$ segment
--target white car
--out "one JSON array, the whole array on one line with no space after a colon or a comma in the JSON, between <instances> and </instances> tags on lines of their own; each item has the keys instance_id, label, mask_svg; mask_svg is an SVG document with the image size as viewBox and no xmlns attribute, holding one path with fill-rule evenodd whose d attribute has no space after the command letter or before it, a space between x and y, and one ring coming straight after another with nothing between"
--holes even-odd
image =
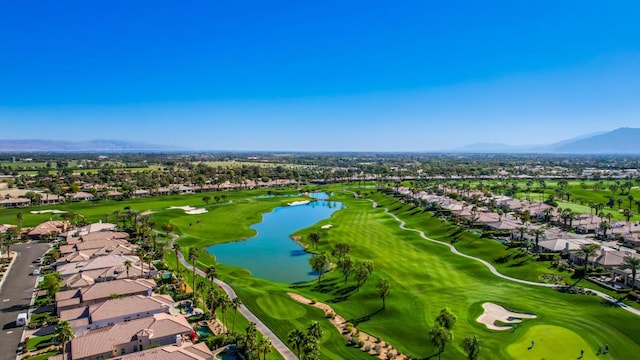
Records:
<instances>
[{"instance_id":1,"label":"white car","mask_svg":"<svg viewBox=\"0 0 640 360\"><path fill-rule=\"evenodd\" d=\"M40 269L35 269L32 274L33 275L35 276L40 275Z\"/></svg>"}]
</instances>

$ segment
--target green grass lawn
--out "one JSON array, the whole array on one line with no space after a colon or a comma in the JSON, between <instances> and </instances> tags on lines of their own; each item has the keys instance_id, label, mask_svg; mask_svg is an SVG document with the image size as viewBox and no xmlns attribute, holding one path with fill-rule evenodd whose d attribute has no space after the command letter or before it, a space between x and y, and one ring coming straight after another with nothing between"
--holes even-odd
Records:
<instances>
[{"instance_id":1,"label":"green grass lawn","mask_svg":"<svg viewBox=\"0 0 640 360\"><path fill-rule=\"evenodd\" d=\"M321 315L288 298L286 291L292 291L328 303L339 313L363 330L390 342L402 351L416 357L432 356L437 351L428 344L426 333L440 309L447 306L460 318L454 332L455 340L441 356L445 359L458 359L464 356L460 342L465 336L476 334L484 338L485 350L481 358L516 358L506 350L505 344L517 343L519 335L534 326L558 326L570 332L584 334L584 341L595 344L608 342L612 347L611 358L624 358L623 354L640 350L640 335L635 330L640 324L640 320L620 309L614 308L594 297L562 294L550 289L530 287L498 279L480 264L451 254L447 248L421 239L414 233L400 230L396 221L384 213L381 208L373 209L369 201L354 198L349 194L336 194L333 199L344 202L348 208L337 212L330 218L295 234L303 236L312 231L322 232L319 251L328 251L335 242L348 242L352 247L355 261L372 260L376 268L373 275L361 289L355 291L353 280L343 286L342 276L334 272L327 274L321 284L312 283L299 285L278 284L252 277L244 270L220 264L221 278L231 284L249 307L282 339L294 327L305 327L312 318L326 326L322 349L323 358L335 359L368 357L359 351L345 346L344 341ZM502 256L509 259L496 265L500 271L512 276L537 281L542 273L558 273L546 263L534 261L531 257L516 258L510 250L493 240L481 238L385 196L375 195L376 200L383 206L387 206L411 226L423 230L430 236L444 241L457 240L456 245L462 251L494 261ZM180 241L183 246L200 246L250 237L253 233L247 227L259 220L252 211L265 212L260 201L250 201L222 206L203 235L198 228L175 222L186 237ZM538 319L523 323L515 334L491 331L474 320L482 313L481 304L487 301L494 302L512 309L538 314ZM391 288L386 310L380 312L381 302L375 290L376 279L381 276L390 280ZM201 268L214 263L214 257L205 255L198 260ZM330 223L334 226L324 231L319 226ZM234 228L224 225L234 221Z\"/></svg>"},{"instance_id":2,"label":"green grass lawn","mask_svg":"<svg viewBox=\"0 0 640 360\"><path fill-rule=\"evenodd\" d=\"M507 347L507 351L513 358L525 360L529 359L533 360L546 359L573 359L594 360L598 358L597 355L598 345L604 349L605 344L590 343L577 334L563 327L547 325L538 325L530 327L526 332L520 333L521 337ZM532 347L531 341L535 342Z\"/></svg>"},{"instance_id":3,"label":"green grass lawn","mask_svg":"<svg viewBox=\"0 0 640 360\"><path fill-rule=\"evenodd\" d=\"M51 357L56 355L60 352L56 351L51 351L53 352L49 352L45 353L30 357L27 359L34 360L45 360Z\"/></svg>"},{"instance_id":4,"label":"green grass lawn","mask_svg":"<svg viewBox=\"0 0 640 360\"><path fill-rule=\"evenodd\" d=\"M567 353L578 355L583 342L591 346L608 343L611 349L609 359L624 359L640 350L640 319L593 296L563 294L551 289L533 287L499 279L477 262L454 255L444 246L426 241L414 233L399 229L397 222L383 211L384 206L407 222L407 226L423 230L429 237L446 242L453 240L460 251L495 262L497 269L508 275L536 281L542 273L555 273L548 263L535 261L529 256L518 257L496 241L485 239L434 218L430 214L403 204L392 198L378 194L371 195L381 206L374 209L367 199L355 199L351 193L341 193L339 184L331 200L342 201L347 207L337 212L329 219L295 233L302 236L316 230L322 234L318 251L328 252L336 242L348 242L351 246L355 261L372 260L375 265L374 273L360 289L356 290L352 279L344 286L342 276L335 271L328 273L319 285L315 282L296 285L276 283L252 277L246 270L223 264L217 264L221 279L232 285L244 303L283 340L293 328L304 328L313 320L319 321L325 331L321 344L321 359L362 359L370 357L359 350L346 346L345 341L317 309L297 303L285 294L290 291L330 304L338 313L372 335L381 337L412 357L422 358L434 355L436 351L428 342L427 331L440 309L448 306L459 318L454 330L454 340L442 355L442 359L459 359L464 357L461 340L468 335L478 335L485 341L481 359L518 359L521 344L529 340L522 335L541 326L562 328ZM182 236L179 241L185 254L192 245L201 248L217 243L246 239L254 234L249 226L261 220L261 214L296 198L255 198L266 191L226 192L232 203L208 205L208 214L186 215L178 210L165 210L168 206L182 205L203 206L202 194L92 204L74 204L52 207L63 209L68 206L97 220L105 213L128 206L138 210L154 210L153 219L158 224L171 221ZM523 322L514 333L492 331L477 322L483 302L493 302L520 312L535 313L539 318ZM384 311L374 285L379 277L387 278L392 287ZM197 265L203 269L215 262L215 257L202 251ZM16 212L0 214L0 222L13 221ZM167 252L166 259L169 265L175 267L174 252ZM37 223L36 215L26 213L25 222ZM331 229L321 230L320 225L332 224Z\"/></svg>"},{"instance_id":5,"label":"green grass lawn","mask_svg":"<svg viewBox=\"0 0 640 360\"><path fill-rule=\"evenodd\" d=\"M54 333L49 335L39 336L30 338L27 344L27 349L31 351L35 350L37 345L43 342L45 342L52 341L50 340L54 337Z\"/></svg>"}]
</instances>

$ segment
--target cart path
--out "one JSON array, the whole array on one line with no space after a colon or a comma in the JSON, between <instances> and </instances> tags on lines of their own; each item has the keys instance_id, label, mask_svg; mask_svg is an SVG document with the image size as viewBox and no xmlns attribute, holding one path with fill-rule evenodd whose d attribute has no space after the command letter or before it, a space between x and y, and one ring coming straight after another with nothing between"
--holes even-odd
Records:
<instances>
[{"instance_id":1,"label":"cart path","mask_svg":"<svg viewBox=\"0 0 640 360\"><path fill-rule=\"evenodd\" d=\"M459 256L479 262L489 269L490 272L496 276L505 280L531 286L554 288L559 286L555 284L550 284L531 281L516 278L505 275L501 273L491 264L485 260L465 254L459 251L451 244L433 239L425 235L423 231L411 228L406 226L406 222L402 220L397 216L390 212L388 208L384 208L384 212L399 223L399 228L406 231L416 232L424 239L431 242L446 246L449 248L451 252ZM633 314L640 316L640 310L631 307L605 293L592 289L588 289L599 297L604 299ZM366 199L371 201L374 208L378 207L377 203L370 199Z\"/></svg>"},{"instance_id":2,"label":"cart path","mask_svg":"<svg viewBox=\"0 0 640 360\"><path fill-rule=\"evenodd\" d=\"M286 345L282 340L278 337L255 315L242 303L238 308L241 314L251 322L255 323L258 331L270 340L274 348L286 360L298 360L298 358ZM236 298L237 296L235 292L231 286L221 280L216 278L215 281L228 295L232 299ZM181 263L187 268L193 271L193 266L183 256L182 252L178 252L178 257ZM172 234L172 237L168 245L172 249L174 243L179 237L177 234ZM196 273L206 279L206 273L196 267Z\"/></svg>"}]
</instances>

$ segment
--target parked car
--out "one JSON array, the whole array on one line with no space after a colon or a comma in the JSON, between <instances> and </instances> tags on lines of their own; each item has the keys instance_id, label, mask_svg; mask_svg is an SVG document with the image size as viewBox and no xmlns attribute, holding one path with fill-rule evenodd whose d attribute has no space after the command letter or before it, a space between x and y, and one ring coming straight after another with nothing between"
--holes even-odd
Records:
<instances>
[{"instance_id":1,"label":"parked car","mask_svg":"<svg viewBox=\"0 0 640 360\"><path fill-rule=\"evenodd\" d=\"M28 318L28 314L26 313L19 313L16 319L16 326L24 326L27 324Z\"/></svg>"},{"instance_id":2,"label":"parked car","mask_svg":"<svg viewBox=\"0 0 640 360\"><path fill-rule=\"evenodd\" d=\"M40 275L40 269L34 269L33 273L31 274L35 276Z\"/></svg>"}]
</instances>

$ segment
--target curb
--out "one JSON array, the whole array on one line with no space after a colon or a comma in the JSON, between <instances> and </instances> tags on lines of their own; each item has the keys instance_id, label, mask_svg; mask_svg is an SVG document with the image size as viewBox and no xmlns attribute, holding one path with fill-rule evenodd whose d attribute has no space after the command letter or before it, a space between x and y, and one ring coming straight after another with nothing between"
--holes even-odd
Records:
<instances>
[{"instance_id":1,"label":"curb","mask_svg":"<svg viewBox=\"0 0 640 360\"><path fill-rule=\"evenodd\" d=\"M6 272L4 274L2 278L1 280L0 278L0 290L1 290L4 283L9 274L12 267L15 262L18 255L19 254L15 251L12 251L11 254L13 255Z\"/></svg>"}]
</instances>

